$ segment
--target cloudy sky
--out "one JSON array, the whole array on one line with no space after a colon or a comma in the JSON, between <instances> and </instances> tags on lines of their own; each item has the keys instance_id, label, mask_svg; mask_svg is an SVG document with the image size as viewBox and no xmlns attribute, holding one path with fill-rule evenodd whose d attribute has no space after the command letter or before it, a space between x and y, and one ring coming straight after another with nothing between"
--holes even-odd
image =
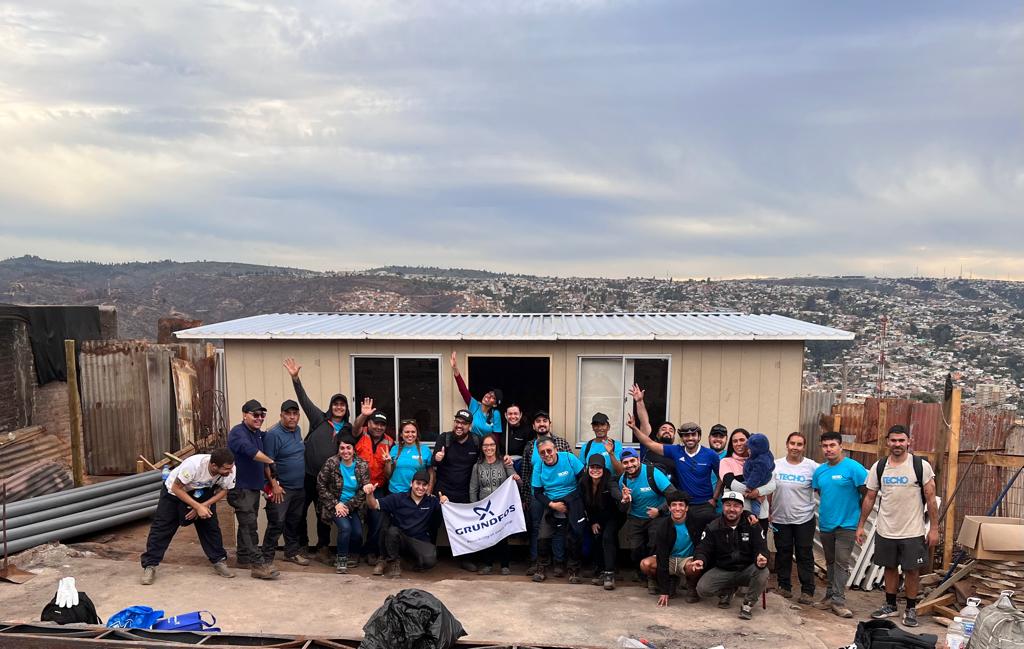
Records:
<instances>
[{"instance_id":1,"label":"cloudy sky","mask_svg":"<svg viewBox=\"0 0 1024 649\"><path fill-rule=\"evenodd\" d=\"M392 264L453 266L560 275L719 277L849 273L890 275L971 273L975 276L1024 279L1024 10L1019 2L780 2L540 0L474 1L149 2L0 1L0 258L28 254L67 260L219 259L341 270Z\"/></svg>"}]
</instances>

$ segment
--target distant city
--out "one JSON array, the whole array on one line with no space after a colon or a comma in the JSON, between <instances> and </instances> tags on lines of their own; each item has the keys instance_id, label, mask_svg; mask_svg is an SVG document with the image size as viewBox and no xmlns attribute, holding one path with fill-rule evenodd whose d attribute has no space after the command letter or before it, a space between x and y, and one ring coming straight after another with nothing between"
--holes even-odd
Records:
<instances>
[{"instance_id":1,"label":"distant city","mask_svg":"<svg viewBox=\"0 0 1024 649\"><path fill-rule=\"evenodd\" d=\"M30 256L0 261L0 302L112 304L118 308L121 337L154 338L157 318L173 313L211 323L260 313L300 311L471 312L643 312L676 311L775 313L855 332L857 339L850 343L807 343L804 378L805 388L843 391L849 401L878 395L939 401L947 372L956 374L968 402L1017 410L1024 392L1024 283L995 280L861 277L857 276L735 280L647 278L560 278L457 269L386 267L366 271L337 273L220 262L101 264L86 262L54 262Z\"/></svg>"}]
</instances>

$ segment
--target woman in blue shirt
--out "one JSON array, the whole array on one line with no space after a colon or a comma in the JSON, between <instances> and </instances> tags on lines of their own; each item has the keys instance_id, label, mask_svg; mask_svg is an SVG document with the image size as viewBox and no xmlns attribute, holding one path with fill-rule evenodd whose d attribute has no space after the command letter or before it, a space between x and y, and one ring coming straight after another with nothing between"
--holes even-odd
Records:
<instances>
[{"instance_id":1,"label":"woman in blue shirt","mask_svg":"<svg viewBox=\"0 0 1024 649\"><path fill-rule=\"evenodd\" d=\"M363 513L365 497L362 487L369 482L369 466L364 460L355 456L355 441L348 433L342 433L338 440L338 453L326 461L317 477L317 489L322 522L332 522L338 529L337 551L335 565L337 574L346 574L348 569L357 565L356 561L362 540L362 522L360 518Z\"/></svg>"},{"instance_id":2,"label":"woman in blue shirt","mask_svg":"<svg viewBox=\"0 0 1024 649\"><path fill-rule=\"evenodd\" d=\"M389 480L389 493L409 493L412 476L419 470L427 468L431 465L432 455L430 448L427 444L420 442L418 427L415 421L404 421L401 426L397 444L391 448L390 454L384 467L385 473ZM429 488L432 493L435 479L433 470L431 468Z\"/></svg>"}]
</instances>

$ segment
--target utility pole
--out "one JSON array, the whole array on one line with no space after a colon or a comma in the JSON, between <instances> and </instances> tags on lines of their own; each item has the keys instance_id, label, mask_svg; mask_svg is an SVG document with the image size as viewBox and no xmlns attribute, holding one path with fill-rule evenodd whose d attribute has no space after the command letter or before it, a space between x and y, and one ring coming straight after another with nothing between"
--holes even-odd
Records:
<instances>
[{"instance_id":1,"label":"utility pole","mask_svg":"<svg viewBox=\"0 0 1024 649\"><path fill-rule=\"evenodd\" d=\"M876 393L879 398L883 397L884 393L886 352L887 336L887 327L888 319L886 315L881 316L881 326L879 339L880 345L878 371L876 386Z\"/></svg>"}]
</instances>

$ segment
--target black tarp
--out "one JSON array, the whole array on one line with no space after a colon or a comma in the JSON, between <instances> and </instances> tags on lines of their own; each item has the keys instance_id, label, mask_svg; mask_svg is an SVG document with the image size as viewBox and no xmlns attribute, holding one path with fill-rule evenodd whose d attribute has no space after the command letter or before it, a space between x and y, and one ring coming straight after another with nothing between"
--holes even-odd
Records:
<instances>
[{"instance_id":1,"label":"black tarp","mask_svg":"<svg viewBox=\"0 0 1024 649\"><path fill-rule=\"evenodd\" d=\"M72 339L77 341L101 339L100 310L98 306L42 306L0 305L0 316L15 317L27 322L38 384L43 385L56 380L67 381L67 371L64 344L65 339Z\"/></svg>"},{"instance_id":2,"label":"black tarp","mask_svg":"<svg viewBox=\"0 0 1024 649\"><path fill-rule=\"evenodd\" d=\"M449 649L461 637L467 635L463 627L440 600L428 592L418 589L404 589L386 599L383 605L378 608L363 627L364 637L359 649Z\"/></svg>"}]
</instances>

